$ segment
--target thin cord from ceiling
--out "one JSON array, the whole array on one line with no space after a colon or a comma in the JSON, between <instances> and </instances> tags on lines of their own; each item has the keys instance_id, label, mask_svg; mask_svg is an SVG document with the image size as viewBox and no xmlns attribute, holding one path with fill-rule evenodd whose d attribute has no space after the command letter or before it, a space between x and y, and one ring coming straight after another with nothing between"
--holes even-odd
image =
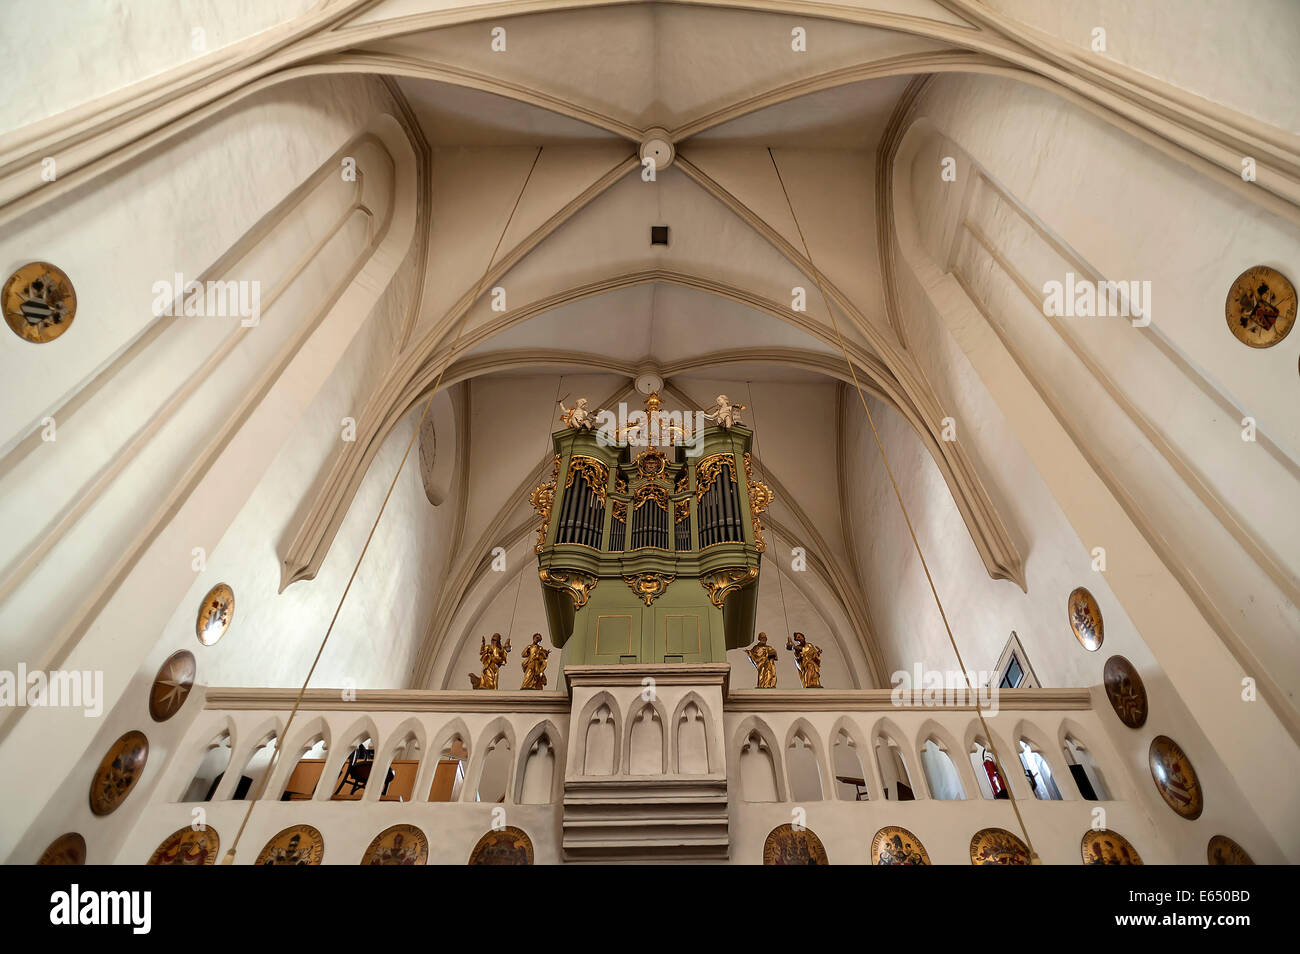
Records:
<instances>
[{"instance_id":1,"label":"thin cord from ceiling","mask_svg":"<svg viewBox=\"0 0 1300 954\"><path fill-rule=\"evenodd\" d=\"M247 810L230 846L222 861L223 865L233 864L237 847L256 805L262 800L301 704L303 697L332 633L338 618L411 450L420 432L434 397L455 354L455 349L472 308L467 306L460 319L445 361L439 372L380 507L312 663L298 692L278 744L274 749L257 791L249 800ZM472 302L477 301L482 293L502 243L513 221L523 195L540 159L543 147L539 147L492 252L487 266L476 285Z\"/></svg>"},{"instance_id":2,"label":"thin cord from ceiling","mask_svg":"<svg viewBox=\"0 0 1300 954\"><path fill-rule=\"evenodd\" d=\"M805 257L811 266L810 270L831 321L840 350L850 373L913 544L959 666L975 701L975 709L997 769L1002 779L1006 780L1006 792L1033 864L1042 864L1033 846L1001 759L996 750L994 739L985 719L977 688L963 660L934 581L919 542L857 375L855 365L848 353L835 313L830 304L821 279L821 274L814 261L772 149L768 147L768 153L802 245Z\"/></svg>"},{"instance_id":3,"label":"thin cord from ceiling","mask_svg":"<svg viewBox=\"0 0 1300 954\"><path fill-rule=\"evenodd\" d=\"M759 432L756 408L752 394L752 386L750 381L746 379L747 393L749 400L749 408L753 422L754 442L754 456L759 462L764 471L766 466L761 464L762 458L759 452ZM791 638L791 633L789 625L787 608L783 590L783 575L778 559L776 572L783 615L785 634L787 638ZM765 473L760 471L760 476L765 476Z\"/></svg>"}]
</instances>

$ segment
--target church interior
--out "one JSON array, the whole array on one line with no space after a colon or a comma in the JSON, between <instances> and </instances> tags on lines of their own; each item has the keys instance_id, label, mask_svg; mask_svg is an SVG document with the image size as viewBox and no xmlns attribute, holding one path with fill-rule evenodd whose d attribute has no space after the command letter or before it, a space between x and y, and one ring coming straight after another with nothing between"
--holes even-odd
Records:
<instances>
[{"instance_id":1,"label":"church interior","mask_svg":"<svg viewBox=\"0 0 1300 954\"><path fill-rule=\"evenodd\" d=\"M914 864L1200 865L1300 863L1300 337L1295 326L1300 252L1300 4L1098 0L514 0L10 1L10 18L64 39L32 57L23 30L8 31L0 165L3 428L0 443L0 720L0 860L12 865Z\"/></svg>"}]
</instances>

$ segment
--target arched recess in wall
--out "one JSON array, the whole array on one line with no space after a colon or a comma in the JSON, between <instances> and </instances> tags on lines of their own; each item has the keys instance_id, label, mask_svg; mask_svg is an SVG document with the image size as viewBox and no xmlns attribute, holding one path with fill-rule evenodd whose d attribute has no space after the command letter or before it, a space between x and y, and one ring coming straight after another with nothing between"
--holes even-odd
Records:
<instances>
[{"instance_id":1,"label":"arched recess in wall","mask_svg":"<svg viewBox=\"0 0 1300 954\"><path fill-rule=\"evenodd\" d=\"M672 761L672 771L678 774L697 775L711 773L719 754L712 751L714 744L710 737L709 728L712 724L708 706L698 694L691 690L679 701L670 724Z\"/></svg>"},{"instance_id":2,"label":"arched recess in wall","mask_svg":"<svg viewBox=\"0 0 1300 954\"><path fill-rule=\"evenodd\" d=\"M458 428L451 390L444 390L435 395L419 430L418 449L420 473L427 499L435 507L442 504L452 489L458 456L460 452Z\"/></svg>"},{"instance_id":3,"label":"arched recess in wall","mask_svg":"<svg viewBox=\"0 0 1300 954\"><path fill-rule=\"evenodd\" d=\"M564 736L553 722L545 720L532 728L525 737L520 747L515 799L518 804L550 804L562 799L565 756L563 748Z\"/></svg>"},{"instance_id":4,"label":"arched recess in wall","mask_svg":"<svg viewBox=\"0 0 1300 954\"><path fill-rule=\"evenodd\" d=\"M780 749L769 726L758 717L750 716L743 720L733 736L732 750L738 754L733 768L729 768L729 784L735 784L742 800L749 802L771 802L784 801L786 790Z\"/></svg>"},{"instance_id":5,"label":"arched recess in wall","mask_svg":"<svg viewBox=\"0 0 1300 954\"><path fill-rule=\"evenodd\" d=\"M629 715L626 729L625 756L626 773L630 775L661 775L668 769L668 721L662 704L656 697L634 707Z\"/></svg>"},{"instance_id":6,"label":"arched recess in wall","mask_svg":"<svg viewBox=\"0 0 1300 954\"><path fill-rule=\"evenodd\" d=\"M585 704L578 719L570 725L573 743L574 772L580 775L610 776L620 773L621 759L621 712L617 701L609 692L599 692Z\"/></svg>"},{"instance_id":7,"label":"arched recess in wall","mask_svg":"<svg viewBox=\"0 0 1300 954\"><path fill-rule=\"evenodd\" d=\"M497 716L481 733L476 748L477 754L471 769L472 785L466 787L464 800L485 803L504 803L511 797L515 757L515 744L513 727L509 720Z\"/></svg>"},{"instance_id":8,"label":"arched recess in wall","mask_svg":"<svg viewBox=\"0 0 1300 954\"><path fill-rule=\"evenodd\" d=\"M224 728L208 742L201 757L190 776L180 800L184 802L203 802L212 801L221 782L231 763L234 739L231 729Z\"/></svg>"},{"instance_id":9,"label":"arched recess in wall","mask_svg":"<svg viewBox=\"0 0 1300 954\"><path fill-rule=\"evenodd\" d=\"M831 729L831 767L835 786L834 790L837 800L864 801L869 800L872 786L863 757L863 752L858 740L864 737L859 729L846 717L841 717Z\"/></svg>"},{"instance_id":10,"label":"arched recess in wall","mask_svg":"<svg viewBox=\"0 0 1300 954\"><path fill-rule=\"evenodd\" d=\"M828 788L823 765L824 761L820 736L807 720L800 718L793 723L787 733L784 752L788 781L789 800L797 802L821 801L825 798Z\"/></svg>"}]
</instances>

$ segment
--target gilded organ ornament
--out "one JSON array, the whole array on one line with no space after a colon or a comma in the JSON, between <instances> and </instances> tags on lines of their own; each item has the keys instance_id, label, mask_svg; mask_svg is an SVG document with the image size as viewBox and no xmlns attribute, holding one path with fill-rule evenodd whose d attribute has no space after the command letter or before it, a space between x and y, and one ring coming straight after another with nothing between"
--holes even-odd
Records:
<instances>
[{"instance_id":1,"label":"gilded organ ornament","mask_svg":"<svg viewBox=\"0 0 1300 954\"><path fill-rule=\"evenodd\" d=\"M482 666L482 676L471 673L468 677L473 690L494 690L498 688L499 669L505 664L512 645L507 637L503 646L501 633L493 633L490 643L485 637L481 637L480 659Z\"/></svg>"},{"instance_id":2,"label":"gilded organ ornament","mask_svg":"<svg viewBox=\"0 0 1300 954\"><path fill-rule=\"evenodd\" d=\"M548 481L535 488L530 495L530 503L533 507L543 518L543 522L538 532L539 536L534 551L540 553L545 545L545 541L555 497L561 456L557 453L554 457L552 473Z\"/></svg>"},{"instance_id":3,"label":"gilded organ ornament","mask_svg":"<svg viewBox=\"0 0 1300 954\"><path fill-rule=\"evenodd\" d=\"M406 866L426 865L428 857L428 841L422 830L415 826L407 824L398 824L390 827L376 835L367 848L361 861L361 865Z\"/></svg>"},{"instance_id":4,"label":"gilded organ ornament","mask_svg":"<svg viewBox=\"0 0 1300 954\"><path fill-rule=\"evenodd\" d=\"M1142 859L1136 850L1125 837L1110 829L1088 830L1083 836L1081 843L1081 852L1083 863L1087 865L1143 865Z\"/></svg>"},{"instance_id":5,"label":"gilded organ ornament","mask_svg":"<svg viewBox=\"0 0 1300 954\"><path fill-rule=\"evenodd\" d=\"M524 674L520 689L529 690L541 690L547 685L547 679L545 672L550 651L541 645L542 636L539 632L532 635L531 643L521 651L521 663Z\"/></svg>"},{"instance_id":6,"label":"gilded organ ornament","mask_svg":"<svg viewBox=\"0 0 1300 954\"><path fill-rule=\"evenodd\" d=\"M185 702L193 687L196 673L196 661L192 653L183 650L172 654L161 666L151 686L148 705L150 716L157 722L163 722L175 715Z\"/></svg>"},{"instance_id":7,"label":"gilded organ ornament","mask_svg":"<svg viewBox=\"0 0 1300 954\"><path fill-rule=\"evenodd\" d=\"M635 456L633 462L640 476L647 478L662 478L666 472L667 462L665 454L653 447Z\"/></svg>"},{"instance_id":8,"label":"gilded organ ornament","mask_svg":"<svg viewBox=\"0 0 1300 954\"><path fill-rule=\"evenodd\" d=\"M1294 285L1276 269L1261 264L1249 268L1238 276L1230 287L1225 305L1225 317L1229 328L1237 339L1252 348L1269 348L1281 342L1289 333L1294 325L1297 311L1297 295Z\"/></svg>"},{"instance_id":9,"label":"gilded organ ornament","mask_svg":"<svg viewBox=\"0 0 1300 954\"><path fill-rule=\"evenodd\" d=\"M1207 863L1213 866L1236 865L1255 865L1254 861L1244 849L1232 839L1224 835L1215 835L1210 840L1207 846Z\"/></svg>"},{"instance_id":10,"label":"gilded organ ornament","mask_svg":"<svg viewBox=\"0 0 1300 954\"><path fill-rule=\"evenodd\" d=\"M1203 809L1203 795L1198 777L1189 759L1177 743L1167 736L1161 735L1152 740L1149 751L1149 763L1152 776L1157 789L1164 801L1180 816L1190 820L1198 819Z\"/></svg>"},{"instance_id":11,"label":"gilded organ ornament","mask_svg":"<svg viewBox=\"0 0 1300 954\"><path fill-rule=\"evenodd\" d=\"M706 574L700 578L701 584L708 593L711 601L717 608L722 609L727 598L731 593L747 585L757 578L759 571L757 567L748 568L727 568Z\"/></svg>"},{"instance_id":12,"label":"gilded organ ornament","mask_svg":"<svg viewBox=\"0 0 1300 954\"><path fill-rule=\"evenodd\" d=\"M219 583L206 594L196 617L196 634L201 644L207 646L214 645L227 631L233 619L235 600L233 590L228 584Z\"/></svg>"},{"instance_id":13,"label":"gilded organ ornament","mask_svg":"<svg viewBox=\"0 0 1300 954\"><path fill-rule=\"evenodd\" d=\"M710 409L703 414L705 418L714 421L722 428L728 429L737 424L743 424L740 415L740 411L748 409L746 405L731 402L726 394L720 394Z\"/></svg>"},{"instance_id":14,"label":"gilded organ ornament","mask_svg":"<svg viewBox=\"0 0 1300 954\"><path fill-rule=\"evenodd\" d=\"M44 851L36 864L43 866L76 866L86 864L87 847L83 836L75 832L68 832L55 839Z\"/></svg>"},{"instance_id":15,"label":"gilded organ ornament","mask_svg":"<svg viewBox=\"0 0 1300 954\"><path fill-rule=\"evenodd\" d=\"M970 857L973 865L1030 865L1031 861L1029 850L1026 844L1015 833L999 828L985 828L975 833L970 843Z\"/></svg>"},{"instance_id":16,"label":"gilded organ ornament","mask_svg":"<svg viewBox=\"0 0 1300 954\"><path fill-rule=\"evenodd\" d=\"M171 834L161 843L148 860L147 864L155 866L196 866L215 865L217 858L220 840L216 830L206 826L197 831L187 826Z\"/></svg>"},{"instance_id":17,"label":"gilded organ ornament","mask_svg":"<svg viewBox=\"0 0 1300 954\"><path fill-rule=\"evenodd\" d=\"M731 480L736 483L736 472L734 456L730 454L718 454L701 461L697 469L696 494L697 500L702 499L722 472L726 470Z\"/></svg>"},{"instance_id":18,"label":"gilded organ ornament","mask_svg":"<svg viewBox=\"0 0 1300 954\"><path fill-rule=\"evenodd\" d=\"M1080 644L1089 651L1097 651L1101 646L1104 639L1103 621L1099 606L1091 593L1086 588L1078 587L1070 593L1068 601L1068 615L1071 628Z\"/></svg>"},{"instance_id":19,"label":"gilded organ ornament","mask_svg":"<svg viewBox=\"0 0 1300 954\"><path fill-rule=\"evenodd\" d=\"M66 273L52 264L38 261L26 264L13 273L4 284L0 297L4 318L13 332L25 340L35 343L46 343L59 337L69 328L76 314L77 302L75 291Z\"/></svg>"},{"instance_id":20,"label":"gilded organ ornament","mask_svg":"<svg viewBox=\"0 0 1300 954\"><path fill-rule=\"evenodd\" d=\"M796 828L790 824L783 824L770 832L765 841L763 851L763 865L799 866L818 865L824 866L829 864L827 853L821 840L812 830L805 827Z\"/></svg>"},{"instance_id":21,"label":"gilded organ ornament","mask_svg":"<svg viewBox=\"0 0 1300 954\"><path fill-rule=\"evenodd\" d=\"M766 484L753 478L751 455L747 452L744 456L744 465L746 476L750 510L753 527L755 549L763 553L766 548L762 533L762 527L760 516L768 507L774 499L774 493Z\"/></svg>"},{"instance_id":22,"label":"gilded organ ornament","mask_svg":"<svg viewBox=\"0 0 1300 954\"><path fill-rule=\"evenodd\" d=\"M1129 728L1136 729L1144 725L1148 714L1148 700L1144 684L1135 667L1125 657L1117 655L1107 660L1103 673L1103 686L1109 701L1120 720Z\"/></svg>"},{"instance_id":23,"label":"gilded organ ornament","mask_svg":"<svg viewBox=\"0 0 1300 954\"><path fill-rule=\"evenodd\" d=\"M650 573L643 573L632 575L626 575L624 579L635 594L649 606L660 596L664 593L675 578L672 574Z\"/></svg>"},{"instance_id":24,"label":"gilded organ ornament","mask_svg":"<svg viewBox=\"0 0 1300 954\"><path fill-rule=\"evenodd\" d=\"M487 832L476 844L468 861L468 865L532 865L534 861L534 850L531 841L526 833L513 825Z\"/></svg>"},{"instance_id":25,"label":"gilded organ ornament","mask_svg":"<svg viewBox=\"0 0 1300 954\"><path fill-rule=\"evenodd\" d=\"M926 850L917 837L907 829L897 826L886 826L876 833L871 845L871 863L875 865L930 865L931 863Z\"/></svg>"},{"instance_id":26,"label":"gilded organ ornament","mask_svg":"<svg viewBox=\"0 0 1300 954\"><path fill-rule=\"evenodd\" d=\"M311 825L296 825L284 829L269 840L257 857L255 864L259 866L313 866L322 864L324 844L322 834Z\"/></svg>"},{"instance_id":27,"label":"gilded organ ornament","mask_svg":"<svg viewBox=\"0 0 1300 954\"><path fill-rule=\"evenodd\" d=\"M797 669L799 673L803 688L822 688L820 681L820 665L822 653L820 648L808 642L804 634L797 632L787 640L787 649L793 652Z\"/></svg>"},{"instance_id":28,"label":"gilded organ ornament","mask_svg":"<svg viewBox=\"0 0 1300 954\"><path fill-rule=\"evenodd\" d=\"M774 647L767 645L767 634L760 632L755 645L744 650L757 672L757 679L756 688L761 689L777 688L776 662L779 654Z\"/></svg>"},{"instance_id":29,"label":"gilded organ ornament","mask_svg":"<svg viewBox=\"0 0 1300 954\"><path fill-rule=\"evenodd\" d=\"M568 592L575 602L575 610L584 607L590 598L590 592L597 586L598 578L590 574L574 570L549 570L544 568L539 571L539 576L543 585Z\"/></svg>"},{"instance_id":30,"label":"gilded organ ornament","mask_svg":"<svg viewBox=\"0 0 1300 954\"><path fill-rule=\"evenodd\" d=\"M633 509L638 510L649 501L653 501L661 510L667 511L669 507L669 500L667 491L659 485L646 483L638 487L633 495Z\"/></svg>"},{"instance_id":31,"label":"gilded organ ornament","mask_svg":"<svg viewBox=\"0 0 1300 954\"><path fill-rule=\"evenodd\" d=\"M142 775L148 756L149 744L145 734L133 729L117 739L103 758L93 778L89 794L90 808L95 815L102 816L110 814L122 804Z\"/></svg>"},{"instance_id":32,"label":"gilded organ ornament","mask_svg":"<svg viewBox=\"0 0 1300 954\"><path fill-rule=\"evenodd\" d=\"M566 489L572 487L576 476L582 476L603 507L605 503L609 472L608 468L604 463L593 458L584 456L575 456L571 458L565 484Z\"/></svg>"}]
</instances>

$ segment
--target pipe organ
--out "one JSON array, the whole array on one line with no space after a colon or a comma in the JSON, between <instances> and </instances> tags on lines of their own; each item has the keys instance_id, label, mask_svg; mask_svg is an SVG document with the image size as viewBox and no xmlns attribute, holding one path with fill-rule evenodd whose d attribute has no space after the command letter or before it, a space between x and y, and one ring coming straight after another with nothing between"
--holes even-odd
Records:
<instances>
[{"instance_id":1,"label":"pipe organ","mask_svg":"<svg viewBox=\"0 0 1300 954\"><path fill-rule=\"evenodd\" d=\"M761 556L765 548L760 515L772 500L771 490L753 476L752 431L735 420L691 430L668 422L657 392L648 396L642 423L624 430L594 426L596 418L587 413L553 435L554 454L551 478L533 491L531 501L543 519L536 548L551 641L563 649L563 665L710 662L724 662L727 649L744 647L752 642Z\"/></svg>"}]
</instances>

